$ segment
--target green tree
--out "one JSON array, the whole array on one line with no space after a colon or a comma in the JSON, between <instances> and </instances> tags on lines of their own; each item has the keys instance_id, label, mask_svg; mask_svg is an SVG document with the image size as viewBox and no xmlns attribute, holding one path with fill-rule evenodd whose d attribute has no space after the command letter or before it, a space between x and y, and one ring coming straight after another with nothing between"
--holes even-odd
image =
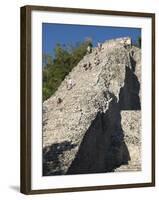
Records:
<instances>
[{"instance_id":1,"label":"green tree","mask_svg":"<svg viewBox=\"0 0 159 200\"><path fill-rule=\"evenodd\" d=\"M86 54L88 45L92 45L92 42L89 40L87 40L81 43L77 43L75 46L69 45L65 45L57 44L54 50L55 53L54 58L52 56L48 55L44 55L43 58L44 59L43 62L43 101L49 98L58 88L61 83L64 79L67 74L73 69L83 57Z\"/></svg>"}]
</instances>

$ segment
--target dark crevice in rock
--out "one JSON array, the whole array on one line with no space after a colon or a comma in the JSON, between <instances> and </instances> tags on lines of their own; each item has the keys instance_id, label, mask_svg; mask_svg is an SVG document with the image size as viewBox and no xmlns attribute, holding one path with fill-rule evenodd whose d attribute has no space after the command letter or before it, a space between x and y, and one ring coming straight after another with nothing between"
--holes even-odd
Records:
<instances>
[{"instance_id":1,"label":"dark crevice in rock","mask_svg":"<svg viewBox=\"0 0 159 200\"><path fill-rule=\"evenodd\" d=\"M136 62L133 57L134 56L129 55L131 67L134 74L136 67Z\"/></svg>"},{"instance_id":2,"label":"dark crevice in rock","mask_svg":"<svg viewBox=\"0 0 159 200\"><path fill-rule=\"evenodd\" d=\"M120 91L119 98L120 109L123 110L141 110L141 105L139 95L140 88L140 84L137 77L134 73L135 72L136 62L131 55L130 58L131 67L130 69L127 65L126 68L126 72L124 86Z\"/></svg>"},{"instance_id":3,"label":"dark crevice in rock","mask_svg":"<svg viewBox=\"0 0 159 200\"><path fill-rule=\"evenodd\" d=\"M83 139L76 157L68 170L67 174L78 174L95 173L110 172L114 171L114 169L122 164L127 164L130 159L130 155L129 154L128 149L124 141L124 136L123 131L121 125L121 118L119 105L116 97L112 95L113 99L110 104L108 110L104 113L99 112L89 128L86 133Z\"/></svg>"}]
</instances>

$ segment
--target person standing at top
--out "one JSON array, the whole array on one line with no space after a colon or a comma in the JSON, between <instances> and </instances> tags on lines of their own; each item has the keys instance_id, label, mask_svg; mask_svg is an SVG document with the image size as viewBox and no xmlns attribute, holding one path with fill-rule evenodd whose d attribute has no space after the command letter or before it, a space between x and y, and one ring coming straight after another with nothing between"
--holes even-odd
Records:
<instances>
[{"instance_id":1,"label":"person standing at top","mask_svg":"<svg viewBox=\"0 0 159 200\"><path fill-rule=\"evenodd\" d=\"M92 52L92 46L89 44L87 48L87 54L93 53Z\"/></svg>"},{"instance_id":2,"label":"person standing at top","mask_svg":"<svg viewBox=\"0 0 159 200\"><path fill-rule=\"evenodd\" d=\"M98 51L101 51L102 49L102 45L99 41L97 45L98 45Z\"/></svg>"}]
</instances>

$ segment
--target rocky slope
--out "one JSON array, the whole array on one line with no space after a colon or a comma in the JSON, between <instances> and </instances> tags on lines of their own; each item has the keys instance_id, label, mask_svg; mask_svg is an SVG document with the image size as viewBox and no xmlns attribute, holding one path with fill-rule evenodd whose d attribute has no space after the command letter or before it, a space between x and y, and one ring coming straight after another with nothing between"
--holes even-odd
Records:
<instances>
[{"instance_id":1,"label":"rocky slope","mask_svg":"<svg viewBox=\"0 0 159 200\"><path fill-rule=\"evenodd\" d=\"M108 41L102 44L102 48L93 48L91 53L85 56L63 81L58 89L53 96L43 103L43 175L75 174L88 173L95 173L115 171L122 171L131 169L136 170L140 170L140 131L141 127L140 123L140 84L141 80L140 76L141 60L140 49L130 45L131 38L122 38Z\"/></svg>"}]
</instances>

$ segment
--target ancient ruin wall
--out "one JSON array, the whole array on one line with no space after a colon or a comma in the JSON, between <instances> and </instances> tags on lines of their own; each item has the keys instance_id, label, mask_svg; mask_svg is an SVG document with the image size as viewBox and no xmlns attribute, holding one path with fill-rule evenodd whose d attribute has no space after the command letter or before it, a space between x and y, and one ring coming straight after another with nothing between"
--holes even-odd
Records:
<instances>
[{"instance_id":1,"label":"ancient ruin wall","mask_svg":"<svg viewBox=\"0 0 159 200\"><path fill-rule=\"evenodd\" d=\"M129 111L141 109L140 94L140 68L141 62L140 49L131 46L129 38L123 38L116 40L112 40L103 44L102 49L94 48L92 53L86 55L69 74L62 83L53 96L43 103L43 175L75 174L109 172L119 168L122 165L128 165L132 158L132 154L129 143L125 141L125 134L129 135L129 131L125 132L123 124L121 111L125 110ZM133 115L131 112L130 123ZM72 85L68 87L70 80ZM141 166L139 161L138 166ZM140 156L140 152L137 154Z\"/></svg>"}]
</instances>

